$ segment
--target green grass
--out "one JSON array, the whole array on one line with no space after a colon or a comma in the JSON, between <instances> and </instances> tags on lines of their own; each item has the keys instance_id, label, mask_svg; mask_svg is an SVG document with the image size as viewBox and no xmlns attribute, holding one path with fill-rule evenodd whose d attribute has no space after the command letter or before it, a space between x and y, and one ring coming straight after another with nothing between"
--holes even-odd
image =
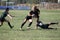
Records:
<instances>
[{"instance_id":1,"label":"green grass","mask_svg":"<svg viewBox=\"0 0 60 40\"><path fill-rule=\"evenodd\" d=\"M7 19L12 23L10 24L14 25L14 28L12 29L11 30L6 22L4 22L3 26L0 27L0 40L60 40L60 23L57 25L53 25L49 27L56 28L57 28L57 30L53 29L41 29L41 28L38 30L35 29L36 21L37 20L33 19L33 23L30 30L27 30L27 26L29 25L27 25L29 22L26 23L23 28L25 30L23 31L22 31L19 29L25 17L29 12L28 10L10 10L10 12L9 10L10 14L15 15L15 18L14 16L12 20L7 17ZM41 10L40 19L43 23L56 22L60 22L60 10ZM3 10L0 10L0 16L2 14Z\"/></svg>"}]
</instances>

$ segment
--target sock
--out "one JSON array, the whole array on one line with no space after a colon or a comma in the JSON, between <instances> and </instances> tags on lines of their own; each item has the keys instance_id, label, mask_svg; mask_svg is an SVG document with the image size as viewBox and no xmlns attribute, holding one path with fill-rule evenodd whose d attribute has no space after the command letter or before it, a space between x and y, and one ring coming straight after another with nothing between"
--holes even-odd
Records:
<instances>
[{"instance_id":1,"label":"sock","mask_svg":"<svg viewBox=\"0 0 60 40\"><path fill-rule=\"evenodd\" d=\"M23 24L22 22L21 29L23 27L26 22L24 22Z\"/></svg>"},{"instance_id":2,"label":"sock","mask_svg":"<svg viewBox=\"0 0 60 40\"><path fill-rule=\"evenodd\" d=\"M30 22L28 26L29 28L31 26L32 22Z\"/></svg>"},{"instance_id":3,"label":"sock","mask_svg":"<svg viewBox=\"0 0 60 40\"><path fill-rule=\"evenodd\" d=\"M11 24L10 23L9 21L8 23L9 27L12 28Z\"/></svg>"}]
</instances>

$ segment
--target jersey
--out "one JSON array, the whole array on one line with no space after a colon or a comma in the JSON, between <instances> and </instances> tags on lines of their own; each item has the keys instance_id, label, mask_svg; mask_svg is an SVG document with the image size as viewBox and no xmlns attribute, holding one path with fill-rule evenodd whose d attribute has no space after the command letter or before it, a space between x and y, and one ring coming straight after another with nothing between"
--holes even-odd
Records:
<instances>
[{"instance_id":1,"label":"jersey","mask_svg":"<svg viewBox=\"0 0 60 40\"><path fill-rule=\"evenodd\" d=\"M31 10L29 14L32 15L35 13L32 11Z\"/></svg>"},{"instance_id":2,"label":"jersey","mask_svg":"<svg viewBox=\"0 0 60 40\"><path fill-rule=\"evenodd\" d=\"M39 9L35 9L34 12L35 16L39 16L40 10Z\"/></svg>"},{"instance_id":3,"label":"jersey","mask_svg":"<svg viewBox=\"0 0 60 40\"><path fill-rule=\"evenodd\" d=\"M49 24L43 24L40 20L37 24L37 26L43 28L43 29L47 29L49 26Z\"/></svg>"},{"instance_id":4,"label":"jersey","mask_svg":"<svg viewBox=\"0 0 60 40\"><path fill-rule=\"evenodd\" d=\"M7 17L8 12L5 11L1 16L0 18L3 19L5 19L6 15Z\"/></svg>"}]
</instances>

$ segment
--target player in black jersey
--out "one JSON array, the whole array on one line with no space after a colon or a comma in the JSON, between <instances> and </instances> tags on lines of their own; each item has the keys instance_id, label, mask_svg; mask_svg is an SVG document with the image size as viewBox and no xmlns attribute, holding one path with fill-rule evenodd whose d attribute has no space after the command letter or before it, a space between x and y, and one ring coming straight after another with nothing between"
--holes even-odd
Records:
<instances>
[{"instance_id":1,"label":"player in black jersey","mask_svg":"<svg viewBox=\"0 0 60 40\"><path fill-rule=\"evenodd\" d=\"M4 11L0 18L0 26L4 25L3 24L3 22L7 22L10 28L13 28L13 26L11 26L10 22L6 19L5 19L7 15L11 20L13 16L9 14L9 8L6 8L5 13Z\"/></svg>"},{"instance_id":2,"label":"player in black jersey","mask_svg":"<svg viewBox=\"0 0 60 40\"><path fill-rule=\"evenodd\" d=\"M39 17L40 11L38 7L36 6L33 7L34 11L34 17L37 18L37 23L39 21Z\"/></svg>"},{"instance_id":3,"label":"player in black jersey","mask_svg":"<svg viewBox=\"0 0 60 40\"><path fill-rule=\"evenodd\" d=\"M39 27L43 28L44 29L52 29L54 28L49 28L50 25L58 24L58 22L53 22L46 24L42 23L42 21L38 21L36 26Z\"/></svg>"},{"instance_id":4,"label":"player in black jersey","mask_svg":"<svg viewBox=\"0 0 60 40\"><path fill-rule=\"evenodd\" d=\"M39 20L40 11L38 7L39 6L33 6L32 8L34 12L33 14L33 18L36 18L37 19L36 24ZM37 25L36 28L37 30Z\"/></svg>"},{"instance_id":5,"label":"player in black jersey","mask_svg":"<svg viewBox=\"0 0 60 40\"><path fill-rule=\"evenodd\" d=\"M22 29L22 28L27 21L29 21L30 22L28 26L28 30L29 29L32 23L32 21L33 11L31 10L24 20L24 22L22 24L20 29Z\"/></svg>"}]
</instances>

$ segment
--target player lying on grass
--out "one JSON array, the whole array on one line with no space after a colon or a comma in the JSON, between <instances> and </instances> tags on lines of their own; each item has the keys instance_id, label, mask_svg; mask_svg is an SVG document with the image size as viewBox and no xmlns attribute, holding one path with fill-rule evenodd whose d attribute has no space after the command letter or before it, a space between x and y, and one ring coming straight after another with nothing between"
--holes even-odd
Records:
<instances>
[{"instance_id":1,"label":"player lying on grass","mask_svg":"<svg viewBox=\"0 0 60 40\"><path fill-rule=\"evenodd\" d=\"M13 28L13 26L11 26L10 22L6 19L5 19L7 15L11 20L13 16L9 14L9 8L6 8L5 13L4 11L0 18L0 26L2 26L4 21L7 22L10 28Z\"/></svg>"},{"instance_id":2,"label":"player lying on grass","mask_svg":"<svg viewBox=\"0 0 60 40\"><path fill-rule=\"evenodd\" d=\"M29 29L32 23L32 17L38 18L37 19L38 22L39 20L39 14L40 12L38 8L36 7L38 6L34 6L27 16L26 17L23 23L22 24L20 29L22 29L22 28L27 21L29 21L30 22L28 26L28 30Z\"/></svg>"},{"instance_id":3,"label":"player lying on grass","mask_svg":"<svg viewBox=\"0 0 60 40\"><path fill-rule=\"evenodd\" d=\"M50 25L59 24L57 23L59 22L55 23L44 24L40 21L38 21L37 25L35 26L40 27L44 29L52 29L54 28L49 28Z\"/></svg>"}]
</instances>

